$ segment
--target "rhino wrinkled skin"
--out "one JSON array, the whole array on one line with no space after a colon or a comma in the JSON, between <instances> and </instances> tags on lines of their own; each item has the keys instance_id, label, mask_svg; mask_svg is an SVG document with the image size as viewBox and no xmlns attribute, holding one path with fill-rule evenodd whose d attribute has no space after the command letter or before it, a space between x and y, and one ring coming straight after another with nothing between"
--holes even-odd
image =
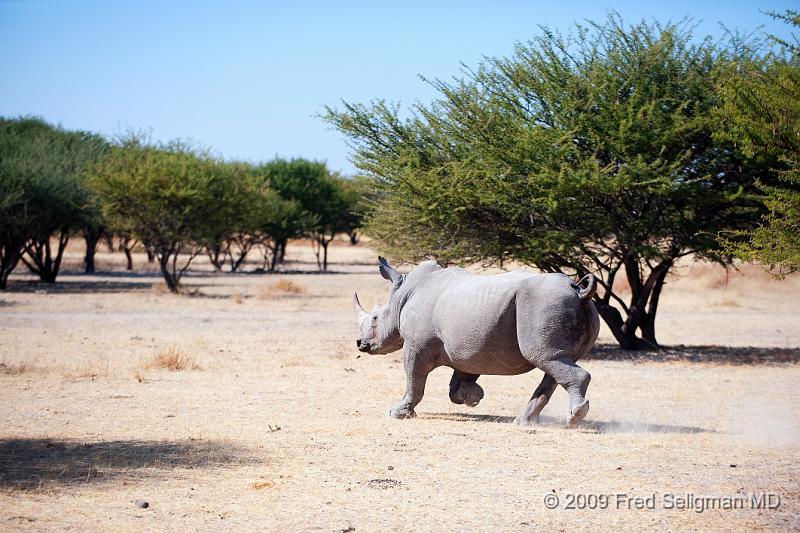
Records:
<instances>
[{"instance_id":1,"label":"rhino wrinkled skin","mask_svg":"<svg viewBox=\"0 0 800 533\"><path fill-rule=\"evenodd\" d=\"M570 396L569 422L575 424L586 416L590 405L585 397L591 375L575 363L593 346L599 331L599 316L591 299L596 289L595 277L588 275L577 284L562 274L538 274L516 271L493 275L476 275L455 267L444 268L433 261L423 262L406 275L402 275L383 258L379 258L379 273L391 283L388 304L376 306L369 314L363 309L355 292L352 299L360 330L356 343L360 351L372 354L386 354L402 349L407 380L406 394L389 412L395 418L415 417L414 408L422 399L428 374L436 367L447 366L454 370L450 385L450 398L454 403L475 406L483 397L483 389L475 382L480 375L518 375L538 367L546 374L515 423L523 426L533 424L559 383Z\"/></svg>"}]
</instances>

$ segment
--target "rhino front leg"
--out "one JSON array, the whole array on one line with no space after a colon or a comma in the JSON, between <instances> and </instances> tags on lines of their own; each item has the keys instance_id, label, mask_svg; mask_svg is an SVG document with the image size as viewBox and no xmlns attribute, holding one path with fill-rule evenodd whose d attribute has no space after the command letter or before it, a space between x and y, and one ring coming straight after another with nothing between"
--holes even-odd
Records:
<instances>
[{"instance_id":1,"label":"rhino front leg","mask_svg":"<svg viewBox=\"0 0 800 533\"><path fill-rule=\"evenodd\" d=\"M514 424L520 426L527 426L535 424L539 415L548 402L554 391L557 386L556 380L550 375L545 373L539 385L533 394L530 400L520 414L514 421Z\"/></svg>"},{"instance_id":2,"label":"rhino front leg","mask_svg":"<svg viewBox=\"0 0 800 533\"><path fill-rule=\"evenodd\" d=\"M404 363L407 381L406 392L404 396L399 403L390 409L389 416L396 418L408 418L417 416L413 408L421 401L423 396L428 375L433 369L433 365L428 362L423 354L418 353L410 348L404 346Z\"/></svg>"},{"instance_id":3,"label":"rhino front leg","mask_svg":"<svg viewBox=\"0 0 800 533\"><path fill-rule=\"evenodd\" d=\"M455 369L449 385L449 396L452 402L456 404L464 404L470 407L476 406L484 396L484 390L475 382L480 376L476 374L463 373Z\"/></svg>"}]
</instances>

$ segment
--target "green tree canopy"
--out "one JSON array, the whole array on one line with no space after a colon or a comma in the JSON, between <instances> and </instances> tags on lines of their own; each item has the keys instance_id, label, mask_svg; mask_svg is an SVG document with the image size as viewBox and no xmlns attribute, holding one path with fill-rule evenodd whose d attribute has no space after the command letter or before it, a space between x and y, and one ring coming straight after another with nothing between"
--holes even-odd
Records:
<instances>
[{"instance_id":1,"label":"green tree canopy","mask_svg":"<svg viewBox=\"0 0 800 533\"><path fill-rule=\"evenodd\" d=\"M215 166L215 171L219 174L218 179L214 180L216 205L215 224L204 239L204 244L211 262L220 271L226 263L230 265L230 269L233 273L240 268L252 248L259 243L257 219L262 208L260 191L249 164L238 162L218 162Z\"/></svg>"},{"instance_id":2,"label":"green tree canopy","mask_svg":"<svg viewBox=\"0 0 800 533\"><path fill-rule=\"evenodd\" d=\"M0 119L0 250L0 288L4 288L9 275L20 259L45 282L54 283L58 274L64 250L72 232L81 228L92 215L90 194L85 185L85 177L88 170L99 159L106 148L106 143L100 136L84 132L74 132L55 127L38 118L25 117L14 119ZM57 246L53 248L51 242L53 236L57 237Z\"/></svg>"},{"instance_id":3,"label":"green tree canopy","mask_svg":"<svg viewBox=\"0 0 800 533\"><path fill-rule=\"evenodd\" d=\"M768 211L761 225L751 231L739 232L737 237L745 237L744 241L726 241L726 249L742 259L770 265L779 276L800 270L800 47L798 43L773 39L775 46L768 55L748 54L732 62L724 72L720 85L721 102L717 110L725 127L718 132L719 138L738 143L747 156L755 160L778 160L763 171L761 187L767 195L766 202ZM800 15L795 11L788 11L783 14L772 14L796 28L800 26ZM775 175L783 182L779 186L770 185Z\"/></svg>"},{"instance_id":4,"label":"green tree canopy","mask_svg":"<svg viewBox=\"0 0 800 533\"><path fill-rule=\"evenodd\" d=\"M225 166L205 152L180 141L163 144L151 144L139 136L133 135L125 138L112 148L101 164L97 166L90 181L91 186L98 196L104 217L115 230L139 238L145 246L154 251L167 286L173 292L178 292L180 279L192 261L211 237L217 235L228 213L218 206L233 189L228 181L236 169Z\"/></svg>"},{"instance_id":5,"label":"green tree canopy","mask_svg":"<svg viewBox=\"0 0 800 533\"><path fill-rule=\"evenodd\" d=\"M614 14L604 22L579 26L567 37L544 28L531 42L518 44L512 57L491 59L452 82L430 81L441 96L430 105L416 104L405 118L397 106L378 101L370 105L344 103L341 111L329 107L325 118L346 135L353 148L356 167L377 183L379 197L366 227L382 249L397 258L411 260L433 257L442 262L500 264L512 260L535 266L547 272L595 273L601 288L594 300L600 313L623 348L656 346L655 320L659 299L667 274L679 258L690 254L718 260L716 233L727 229L752 227L760 212L760 203L751 194L753 175L732 143L713 139L719 122L710 111L716 104L714 76L727 53L707 40L693 41L690 22L663 25L643 22L628 27ZM617 275L624 276L630 291L627 295L614 288Z\"/></svg>"},{"instance_id":6,"label":"green tree canopy","mask_svg":"<svg viewBox=\"0 0 800 533\"><path fill-rule=\"evenodd\" d=\"M289 160L278 158L263 165L258 169L268 186L276 191L285 199L296 203L303 210L299 212L288 212L294 216L289 222L298 222L289 226L296 230L289 238L305 235L313 239L319 268L327 271L327 257L328 245L337 233L351 231L359 222L356 210L360 192L348 179L330 174L324 162L312 161L298 158Z\"/></svg>"}]
</instances>

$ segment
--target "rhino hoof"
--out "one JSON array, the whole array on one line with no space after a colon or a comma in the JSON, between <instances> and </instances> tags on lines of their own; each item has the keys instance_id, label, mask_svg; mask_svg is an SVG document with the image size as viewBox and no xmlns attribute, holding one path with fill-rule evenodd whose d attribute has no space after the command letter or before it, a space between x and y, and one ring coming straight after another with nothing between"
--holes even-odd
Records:
<instances>
[{"instance_id":1,"label":"rhino hoof","mask_svg":"<svg viewBox=\"0 0 800 533\"><path fill-rule=\"evenodd\" d=\"M571 408L571 416L569 420L569 425L574 425L581 421L585 417L589 410L589 401L585 399L580 403Z\"/></svg>"},{"instance_id":2,"label":"rhino hoof","mask_svg":"<svg viewBox=\"0 0 800 533\"><path fill-rule=\"evenodd\" d=\"M523 429L529 428L537 426L539 421L538 417L534 417L530 419L521 416L517 416L513 421L512 424L516 427Z\"/></svg>"},{"instance_id":3,"label":"rhino hoof","mask_svg":"<svg viewBox=\"0 0 800 533\"><path fill-rule=\"evenodd\" d=\"M451 401L456 404L463 404L469 407L474 407L479 404L479 403L484 396L484 391L477 383L471 382L469 383L461 382L458 388L450 394Z\"/></svg>"},{"instance_id":4,"label":"rhino hoof","mask_svg":"<svg viewBox=\"0 0 800 533\"><path fill-rule=\"evenodd\" d=\"M388 416L399 419L411 418L416 417L415 411L409 406L404 405L391 408L388 413Z\"/></svg>"}]
</instances>

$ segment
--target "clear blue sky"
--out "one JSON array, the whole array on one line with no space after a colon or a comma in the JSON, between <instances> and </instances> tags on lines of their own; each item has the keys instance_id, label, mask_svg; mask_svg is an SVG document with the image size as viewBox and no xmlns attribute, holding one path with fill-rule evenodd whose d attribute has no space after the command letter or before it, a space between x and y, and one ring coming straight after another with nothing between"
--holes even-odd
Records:
<instances>
[{"instance_id":1,"label":"clear blue sky","mask_svg":"<svg viewBox=\"0 0 800 533\"><path fill-rule=\"evenodd\" d=\"M400 102L429 101L434 93L417 75L444 78L457 74L460 62L475 66L483 56L510 55L514 42L530 38L541 24L565 31L576 21L604 18L608 9L616 9L626 21L655 18L664 21L689 15L700 21L696 34L721 36L720 24L749 31L763 25L767 31L787 35L787 29L758 11L800 8L798 1L692 1L646 2L494 1L363 2L307 1L244 2L240 1L190 2L0 0L0 116L34 114L72 129L87 129L109 135L131 129L149 129L156 140L190 136L228 158L262 161L279 156L301 156L327 161L330 169L353 173L344 139L316 117L326 103L335 105L342 99L365 102L377 97Z\"/></svg>"}]
</instances>

